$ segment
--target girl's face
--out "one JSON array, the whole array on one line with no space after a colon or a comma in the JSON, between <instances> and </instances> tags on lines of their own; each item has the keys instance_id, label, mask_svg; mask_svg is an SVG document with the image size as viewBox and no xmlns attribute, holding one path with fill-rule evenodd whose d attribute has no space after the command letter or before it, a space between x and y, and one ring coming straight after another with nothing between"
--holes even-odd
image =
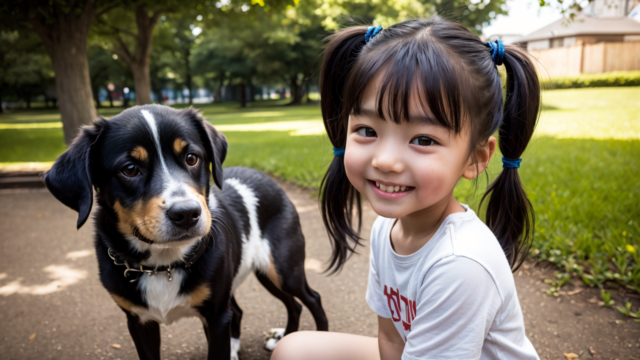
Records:
<instances>
[{"instance_id":1,"label":"girl's face","mask_svg":"<svg viewBox=\"0 0 640 360\"><path fill-rule=\"evenodd\" d=\"M348 123L346 148L344 159L347 176L354 187L368 199L376 213L387 218L400 218L436 205L451 201L453 189L460 177L474 178L479 170L483 171L491 155L480 151L478 168L469 158L469 137L467 131L456 134L440 125L423 111L417 99L410 104L410 121L397 124L388 117L386 121L379 118L376 111L377 91L377 83L373 83L366 92L360 115L350 115ZM495 138L493 144L491 151L495 148Z\"/></svg>"}]
</instances>

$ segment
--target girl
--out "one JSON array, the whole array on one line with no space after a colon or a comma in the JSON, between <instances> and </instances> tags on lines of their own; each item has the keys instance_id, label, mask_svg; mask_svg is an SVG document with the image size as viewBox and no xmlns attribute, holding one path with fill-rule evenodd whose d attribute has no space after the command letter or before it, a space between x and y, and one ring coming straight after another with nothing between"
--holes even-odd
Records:
<instances>
[{"instance_id":1,"label":"girl","mask_svg":"<svg viewBox=\"0 0 640 360\"><path fill-rule=\"evenodd\" d=\"M533 231L533 210L518 177L520 158L532 136L538 115L540 94L538 79L533 64L521 49L496 42L483 43L462 25L439 18L403 22L383 30L379 28L353 27L340 31L331 38L323 59L321 78L322 113L328 135L335 148L335 157L324 179L321 199L323 219L333 244L330 268L337 272L360 243L357 231L352 228L353 207L360 217L360 195L364 195L379 216L372 227L370 267L366 299L369 306L378 316L378 338L332 333L299 332L285 337L273 352L273 359L538 359L538 355L525 334L524 324L511 270L518 268L527 253ZM496 147L495 131L503 157L503 170L484 195L488 200L485 225L468 206L458 203L452 193L459 178L474 179L486 169ZM503 106L502 83L496 67L505 64L507 74L506 95Z\"/></svg>"}]
</instances>

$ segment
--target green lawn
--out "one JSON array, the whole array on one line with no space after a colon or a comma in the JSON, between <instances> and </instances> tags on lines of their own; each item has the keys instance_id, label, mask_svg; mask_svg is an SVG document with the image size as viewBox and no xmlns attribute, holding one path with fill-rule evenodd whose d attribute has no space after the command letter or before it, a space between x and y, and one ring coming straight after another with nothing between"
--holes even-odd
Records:
<instances>
[{"instance_id":1,"label":"green lawn","mask_svg":"<svg viewBox=\"0 0 640 360\"><path fill-rule=\"evenodd\" d=\"M623 286L634 292L640 292L640 270L638 252L640 248L640 206L636 203L640 196L640 99L640 87L548 91L543 95L544 107L536 135L524 156L520 174L536 211L536 233L532 253L537 259L549 261L558 265L562 274L573 274L589 285ZM250 108L240 110L235 103L198 106L208 120L222 129L230 143L226 166L243 165L257 168L282 178L315 189L332 157L331 146L326 136L318 132L320 113L318 106L286 107L277 102L250 103ZM65 149L58 115L50 111L40 110L0 115L0 167L17 162L51 162ZM487 183L484 177L478 184L462 180L454 192L460 201L476 205ZM496 176L501 169L498 153L490 165L489 178ZM116 114L120 109L106 109L98 111L106 117Z\"/></svg>"}]
</instances>

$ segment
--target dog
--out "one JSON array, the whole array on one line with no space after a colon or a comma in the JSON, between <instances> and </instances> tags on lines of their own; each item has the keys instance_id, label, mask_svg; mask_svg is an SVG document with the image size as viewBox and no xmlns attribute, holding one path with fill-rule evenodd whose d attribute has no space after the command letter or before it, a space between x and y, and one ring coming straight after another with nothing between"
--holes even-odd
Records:
<instances>
[{"instance_id":1,"label":"dog","mask_svg":"<svg viewBox=\"0 0 640 360\"><path fill-rule=\"evenodd\" d=\"M241 167L222 168L228 146L225 138L193 108L179 110L159 105L134 106L107 120L102 118L83 128L68 150L59 157L45 176L45 183L50 192L65 205L78 212L77 227L81 227L90 216L95 195L97 208L94 214L96 251L101 282L116 303L126 314L129 331L141 359L160 359L160 323L169 324L183 317L197 317L202 321L208 342L208 359L237 359L240 346L240 327L242 312L232 294L252 271L269 292L284 303L288 314L286 329L277 338L297 330L302 307L293 297L297 298L310 310L318 330L329 330L319 294L309 287L304 270L305 242L296 209L284 192L272 179L257 170ZM271 339L267 344L273 349L276 342Z\"/></svg>"}]
</instances>

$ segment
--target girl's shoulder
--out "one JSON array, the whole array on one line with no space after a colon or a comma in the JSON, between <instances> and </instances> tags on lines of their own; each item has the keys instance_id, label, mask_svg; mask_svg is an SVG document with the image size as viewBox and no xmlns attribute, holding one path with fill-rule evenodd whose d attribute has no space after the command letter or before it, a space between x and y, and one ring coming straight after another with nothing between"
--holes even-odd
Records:
<instances>
[{"instance_id":1,"label":"girl's shoulder","mask_svg":"<svg viewBox=\"0 0 640 360\"><path fill-rule=\"evenodd\" d=\"M462 217L449 223L449 227L446 238L441 243L440 255L442 258L447 257L469 260L471 260L481 266L488 273L495 283L501 293L508 298L512 294L515 287L512 271L505 254L499 242L496 237L486 224L473 213L468 216Z\"/></svg>"}]
</instances>

